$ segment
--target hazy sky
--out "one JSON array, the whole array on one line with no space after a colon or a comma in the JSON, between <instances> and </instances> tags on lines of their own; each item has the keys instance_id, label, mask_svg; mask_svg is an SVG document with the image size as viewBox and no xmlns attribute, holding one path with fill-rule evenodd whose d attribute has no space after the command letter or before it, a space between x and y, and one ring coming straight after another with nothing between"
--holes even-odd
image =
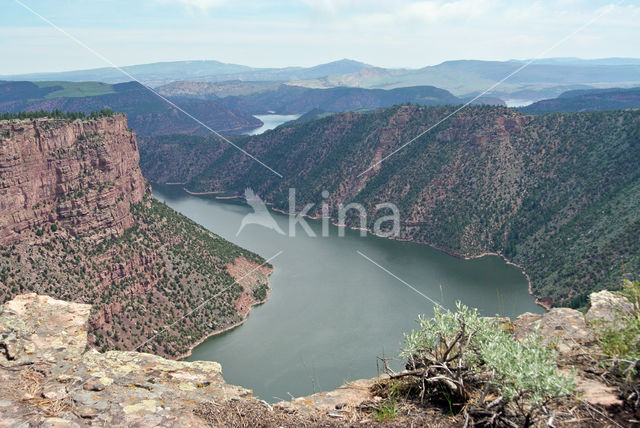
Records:
<instances>
[{"instance_id":1,"label":"hazy sky","mask_svg":"<svg viewBox=\"0 0 640 428\"><path fill-rule=\"evenodd\" d=\"M607 12L592 25L546 55L550 57L573 57L594 58L620 56L640 58L640 1L557 0L553 1L511 0L439 0L421 1L399 0L285 0L263 1L229 0L20 0L117 64L125 65L174 60L209 59L254 66L314 65L342 58L350 58L385 67L421 67L452 59L482 59L493 60L520 59L534 57L603 11ZM71 70L106 66L103 62L62 35L25 9L15 0L0 0L0 74Z\"/></svg>"}]
</instances>

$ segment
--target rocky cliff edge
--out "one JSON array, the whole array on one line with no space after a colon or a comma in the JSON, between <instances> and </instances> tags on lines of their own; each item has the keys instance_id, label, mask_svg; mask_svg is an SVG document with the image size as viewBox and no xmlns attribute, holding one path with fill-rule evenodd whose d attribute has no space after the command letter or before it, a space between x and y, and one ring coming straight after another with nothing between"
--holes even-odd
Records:
<instances>
[{"instance_id":1,"label":"rocky cliff edge","mask_svg":"<svg viewBox=\"0 0 640 428\"><path fill-rule=\"evenodd\" d=\"M141 201L148 189L139 168L139 156L134 132L128 128L126 116L117 114L92 120L38 119L0 121L0 246L24 240L23 233L50 224L58 223L74 235L89 233L120 236L124 230L134 224L129 207Z\"/></svg>"},{"instance_id":2,"label":"rocky cliff edge","mask_svg":"<svg viewBox=\"0 0 640 428\"><path fill-rule=\"evenodd\" d=\"M215 362L179 362L144 353L117 351L102 353L92 350L85 351L87 342L87 323L91 305L64 302L47 296L26 294L18 296L5 304L0 315L0 382L3 386L0 396L0 426L81 426L86 424L109 426L207 426L204 420L194 415L193 410L198 404L251 396L250 390L226 384L222 377L221 366Z\"/></svg>"},{"instance_id":3,"label":"rocky cliff edge","mask_svg":"<svg viewBox=\"0 0 640 428\"><path fill-rule=\"evenodd\" d=\"M87 348L87 323L91 309L90 305L67 302L32 293L17 296L0 308L0 383L3 387L0 393L0 427L28 426L69 427L89 425L100 426L251 426L258 422L271 426L295 426L302 424L324 426L340 426L356 423L380 424L362 409L379 401L374 386L385 378L354 381L334 390L271 405L251 397L252 391L228 384L223 379L221 366L215 362L180 362L145 353L122 351L98 352ZM595 322L614 322L618 313L629 309L629 302L610 292L605 291L591 295L591 308L586 315L572 309L556 308L543 315L523 314L512 322L505 319L505 328L511 328L516 338L536 330L565 357L586 352L596 346L594 333L589 324ZM586 377L579 370L575 373L579 392L575 398L603 408L620 405L616 391L595 379ZM436 426L456 426L455 418L435 415ZM402 424L411 420L395 420Z\"/></svg>"}]
</instances>

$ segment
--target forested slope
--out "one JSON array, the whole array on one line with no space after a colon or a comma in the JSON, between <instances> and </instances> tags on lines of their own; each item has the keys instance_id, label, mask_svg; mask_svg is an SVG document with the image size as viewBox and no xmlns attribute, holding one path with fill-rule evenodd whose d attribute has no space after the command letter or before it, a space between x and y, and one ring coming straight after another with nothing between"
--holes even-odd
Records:
<instances>
[{"instance_id":1,"label":"forested slope","mask_svg":"<svg viewBox=\"0 0 640 428\"><path fill-rule=\"evenodd\" d=\"M452 253L471 256L494 251L523 266L531 277L533 292L555 304L583 305L589 291L618 285L625 271L629 274L640 272L640 139L640 111L555 114L532 117L507 108L480 106L463 110L364 175L358 175L452 111L453 107L399 106L369 114L344 113L309 122L286 125L257 137L240 139L238 143L285 177L279 178L237 150L209 140L183 145L174 140L174 150L164 145L164 156L158 157L152 143L143 151L143 171L151 181L156 179L144 153L155 153L156 159L169 170L178 170L170 154L175 150L182 157L193 156L194 152L208 159L209 166L181 172L180 180L191 190L241 194L247 186L279 208L287 209L288 187L297 188L297 206L316 201L318 210L322 191L327 190L334 217L339 203L363 202L373 214L375 203L396 202L402 214L401 238L433 245Z\"/></svg>"}]
</instances>

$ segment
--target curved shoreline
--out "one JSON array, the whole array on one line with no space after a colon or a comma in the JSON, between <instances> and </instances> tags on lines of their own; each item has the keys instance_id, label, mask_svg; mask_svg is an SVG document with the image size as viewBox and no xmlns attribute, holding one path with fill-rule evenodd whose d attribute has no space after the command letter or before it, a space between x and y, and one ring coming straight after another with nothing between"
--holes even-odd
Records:
<instances>
[{"instance_id":1,"label":"curved shoreline","mask_svg":"<svg viewBox=\"0 0 640 428\"><path fill-rule=\"evenodd\" d=\"M269 285L269 290L266 297L263 301L252 304L251 307L243 317L242 320L221 329L215 330L207 334L197 341L190 345L187 351L171 359L182 360L191 356L193 351L196 347L200 345L208 339L214 336L224 333L242 325L248 320L252 307L258 306L268 301L271 288Z\"/></svg>"},{"instance_id":2,"label":"curved shoreline","mask_svg":"<svg viewBox=\"0 0 640 428\"><path fill-rule=\"evenodd\" d=\"M263 300L258 301L251 299L251 302L244 312L238 312L238 314L242 316L241 320L225 327L211 331L196 341L189 345L187 351L172 358L176 360L182 360L192 355L194 349L208 339L212 337L229 331L244 324L248 319L252 309L256 306L262 305L269 300L272 289L270 281L270 276L274 272L275 268L272 266L259 265L255 270L260 270L264 269L267 272L263 272L267 278L267 286L266 295ZM248 290L241 284L231 275L235 283L242 286L245 291ZM242 298L242 294L239 299L235 303L237 304Z\"/></svg>"},{"instance_id":3,"label":"curved shoreline","mask_svg":"<svg viewBox=\"0 0 640 428\"><path fill-rule=\"evenodd\" d=\"M427 246L446 254L460 259L469 260L477 259L488 256L498 256L507 264L518 268L527 280L529 295L535 298L535 303L541 307L548 311L552 309L552 306L544 302L533 292L531 279L524 267L508 259L502 254L498 252L486 252L476 255L468 255L460 254L448 249L443 248L428 242L423 242L397 237L387 237L382 239L388 239L403 242L409 242ZM331 224L337 227L344 227L353 230L363 230L374 236L377 236L368 228L354 227L342 224L338 224L333 218L329 217ZM194 196L203 195L215 195L225 193L221 191L215 192L193 192L183 187L183 190L189 194ZM274 211L284 215L290 216L291 214L284 210L274 207L272 202L264 201L267 206ZM226 200L233 199L242 199L242 195L220 197L216 196L216 199ZM303 217L313 220L321 220L323 216L303 215Z\"/></svg>"},{"instance_id":4,"label":"curved shoreline","mask_svg":"<svg viewBox=\"0 0 640 428\"><path fill-rule=\"evenodd\" d=\"M196 192L188 190L186 187L183 187L183 190L187 193L191 195L197 196L206 195L214 195L223 193L225 193L220 191L216 192L211 191L205 192ZM175 183L175 185L186 184L184 183ZM169 183L163 183L166 185L172 185Z\"/></svg>"},{"instance_id":5,"label":"curved shoreline","mask_svg":"<svg viewBox=\"0 0 640 428\"><path fill-rule=\"evenodd\" d=\"M506 258L503 254L496 252L486 252L476 255L463 255L427 242L414 241L409 239L397 237L384 237L383 239L393 240L403 242L409 242L427 246L458 259L469 260L477 259L488 256L498 256L508 265L518 268L527 280L528 290L529 295L535 298L535 303L548 311L553 307L544 302L537 296L533 292L531 279L524 267ZM377 236L368 228L355 227L337 223L330 217L331 224L337 227L344 227L353 230L367 231L370 235ZM271 203L265 202L274 211L286 215L292 215L283 210L273 207ZM321 220L322 216L303 215L305 217L314 220ZM241 198L239 196L226 198L226 199L237 198Z\"/></svg>"},{"instance_id":6,"label":"curved shoreline","mask_svg":"<svg viewBox=\"0 0 640 428\"><path fill-rule=\"evenodd\" d=\"M214 336L224 333L242 325L248 320L251 311L254 307L259 306L267 302L270 297L271 287L269 282L266 296L264 300L258 302L252 303L250 307L247 311L243 316L241 320L235 323L220 329L215 330L209 333L208 333L197 341L190 345L187 351L171 359L178 360L182 360L191 356L194 349L208 339Z\"/></svg>"},{"instance_id":7,"label":"curved shoreline","mask_svg":"<svg viewBox=\"0 0 640 428\"><path fill-rule=\"evenodd\" d=\"M523 266L509 260L502 254L494 252L486 252L476 256L466 256L462 257L466 260L469 260L481 258L487 256L497 256L503 259L503 261L507 264L518 268L527 280L528 286L528 292L531 296L535 298L535 303L543 308L548 311L552 309L552 306L546 303L533 293L532 284L530 277Z\"/></svg>"}]
</instances>

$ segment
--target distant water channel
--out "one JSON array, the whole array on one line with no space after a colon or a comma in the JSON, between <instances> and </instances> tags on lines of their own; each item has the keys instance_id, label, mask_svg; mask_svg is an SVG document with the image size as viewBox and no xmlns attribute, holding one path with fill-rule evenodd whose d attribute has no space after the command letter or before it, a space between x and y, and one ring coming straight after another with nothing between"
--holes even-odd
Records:
<instances>
[{"instance_id":1,"label":"distant water channel","mask_svg":"<svg viewBox=\"0 0 640 428\"><path fill-rule=\"evenodd\" d=\"M263 133L269 130L274 129L278 126L286 122L298 119L300 116L299 114L293 115L285 115L269 114L267 115L255 115L255 117L263 122L263 126L252 130L245 133L247 135L258 135Z\"/></svg>"},{"instance_id":2,"label":"distant water channel","mask_svg":"<svg viewBox=\"0 0 640 428\"><path fill-rule=\"evenodd\" d=\"M526 311L542 312L528 293L526 280L520 271L496 256L462 261L427 246L372 237L361 237L357 231L346 231L345 237L337 237L337 228L332 228L330 238L308 237L300 227L293 239L257 225L249 225L236 237L242 218L252 209L242 203L217 200L211 196L190 196L178 186L152 185L155 197L215 233L240 246L256 252L266 259L282 251L272 263L276 269L271 278L272 292L269 302L253 309L245 324L224 334L210 338L196 348L189 360L212 360L222 363L224 377L227 382L253 389L256 395L270 402L335 388L348 380L377 376L376 356L396 356L401 346L404 333L414 328L417 314L433 314L433 304L358 254L358 250L426 295L450 308L459 300L468 305L480 308L485 315L516 316ZM288 216L273 213L282 230L288 230ZM322 223L310 221L311 226L319 237Z\"/></svg>"}]
</instances>

